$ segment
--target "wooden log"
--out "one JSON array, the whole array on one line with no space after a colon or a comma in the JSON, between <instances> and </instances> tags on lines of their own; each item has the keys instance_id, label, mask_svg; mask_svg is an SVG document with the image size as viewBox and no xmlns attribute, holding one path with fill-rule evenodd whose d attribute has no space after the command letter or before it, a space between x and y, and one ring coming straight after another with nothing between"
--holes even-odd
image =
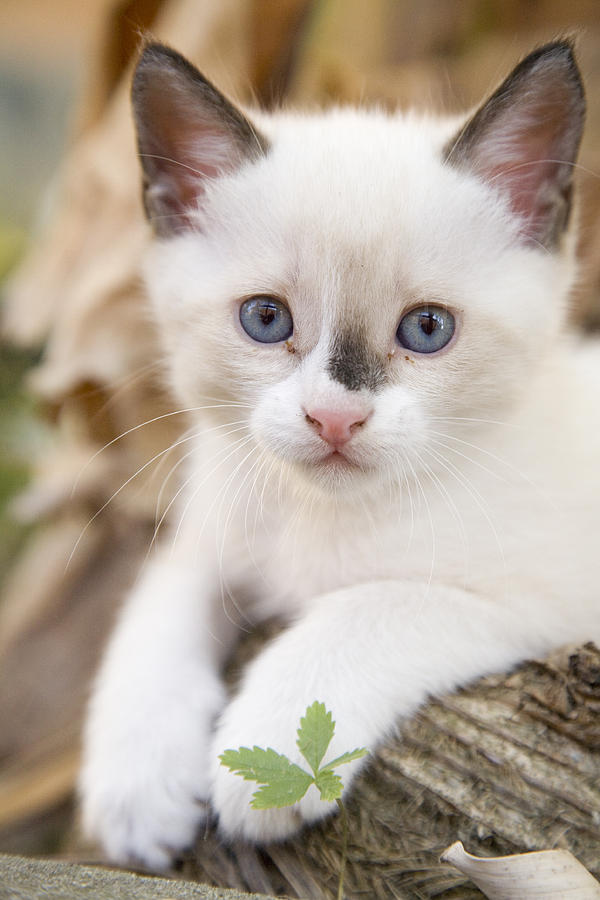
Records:
<instances>
[{"instance_id":1,"label":"wooden log","mask_svg":"<svg viewBox=\"0 0 600 900\"><path fill-rule=\"evenodd\" d=\"M405 725L400 736L381 747L357 783L348 802L350 830L345 886L346 900L362 898L434 898L469 900L484 896L466 878L438 861L443 849L460 839L473 854L488 856L554 848L569 849L598 879L600 870L600 651L592 643L579 648L562 650L546 661L529 661L512 674L489 677L452 696L433 700ZM183 869L186 875L206 882L294 897L335 898L341 856L342 828L336 816L287 843L257 849L240 843L223 847L214 828L202 835Z\"/></svg>"},{"instance_id":2,"label":"wooden log","mask_svg":"<svg viewBox=\"0 0 600 900\"><path fill-rule=\"evenodd\" d=\"M227 891L176 880L146 877L105 868L75 865L65 862L34 860L16 856L0 855L0 900L252 900L256 896L236 891ZM270 900L264 897L260 900Z\"/></svg>"}]
</instances>

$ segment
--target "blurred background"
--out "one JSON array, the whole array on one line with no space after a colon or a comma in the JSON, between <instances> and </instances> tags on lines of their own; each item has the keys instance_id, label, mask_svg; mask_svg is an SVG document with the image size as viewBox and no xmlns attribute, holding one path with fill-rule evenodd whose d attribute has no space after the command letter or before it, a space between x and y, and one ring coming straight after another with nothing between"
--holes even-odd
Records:
<instances>
[{"instance_id":1,"label":"blurred background","mask_svg":"<svg viewBox=\"0 0 600 900\"><path fill-rule=\"evenodd\" d=\"M45 212L49 214L51 183L68 144L78 100L82 91L91 36L98 28L109 4L104 0L95 0L85 5L69 0L46 4L44 14L40 16L40 4L32 0L4 0L0 18L0 287L23 254L34 231L40 228ZM0 584L24 534L7 512L7 502L26 481L30 449L47 436L47 431L34 415L33 398L20 388L23 373L38 357L41 346L19 347L3 341L0 350Z\"/></svg>"},{"instance_id":2,"label":"blurred background","mask_svg":"<svg viewBox=\"0 0 600 900\"><path fill-rule=\"evenodd\" d=\"M148 31L183 52L234 99L270 106L285 103L377 102L388 106L417 104L454 112L480 100L532 46L566 32L576 33L589 102L588 126L581 157L582 226L580 248L584 274L571 311L576 328L591 330L600 324L600 7L597 0L299 0L21 0L2 0L0 38L0 543L0 851L90 857L92 850L82 850L73 821L73 795L82 709L101 646L115 610L147 549L157 515L169 500L169 484L158 500L165 473L150 464L129 482L130 477L158 453L170 469L177 455L164 453L184 425L165 420L128 432L171 408L156 374L156 340L145 314L137 267L148 238L138 199L139 183L128 103L129 76L140 33Z\"/></svg>"}]
</instances>

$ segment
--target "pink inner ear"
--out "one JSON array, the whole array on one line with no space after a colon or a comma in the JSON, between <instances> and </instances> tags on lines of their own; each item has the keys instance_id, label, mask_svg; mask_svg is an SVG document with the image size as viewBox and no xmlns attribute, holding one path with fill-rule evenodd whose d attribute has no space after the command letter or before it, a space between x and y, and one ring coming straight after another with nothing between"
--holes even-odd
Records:
<instances>
[{"instance_id":1,"label":"pink inner ear","mask_svg":"<svg viewBox=\"0 0 600 900\"><path fill-rule=\"evenodd\" d=\"M544 97L532 96L533 103L523 103L521 109L514 110L504 128L498 127L481 142L475 167L477 172L489 182L507 193L512 208L524 221L524 232L533 238L543 226L544 217L548 212L556 192L560 190L559 170L565 166L570 166L568 159L564 159L565 150L563 138L565 111L570 100L559 84Z\"/></svg>"},{"instance_id":2,"label":"pink inner ear","mask_svg":"<svg viewBox=\"0 0 600 900\"><path fill-rule=\"evenodd\" d=\"M165 91L157 90L148 100L150 120L153 126L143 150L147 160L154 170L158 179L169 185L181 208L188 207L202 194L204 178L213 178L224 172L231 170L239 163L240 152L228 129L221 124L211 110L206 111L193 102L195 98L186 96L180 91Z\"/></svg>"},{"instance_id":3,"label":"pink inner ear","mask_svg":"<svg viewBox=\"0 0 600 900\"><path fill-rule=\"evenodd\" d=\"M470 170L504 195L521 222L521 233L525 241L551 249L555 248L568 221L573 167L580 142L585 112L585 101L580 78L570 44L561 41L544 46L526 57L466 124L455 141L446 147L446 161Z\"/></svg>"},{"instance_id":4,"label":"pink inner ear","mask_svg":"<svg viewBox=\"0 0 600 900\"><path fill-rule=\"evenodd\" d=\"M491 139L492 146L486 148L486 141L482 142L478 171L488 181L498 182L497 187L507 189L514 212L529 220L538 212L537 205L544 186L554 178L562 162L561 132L564 122L565 96L561 97L545 97L531 109L526 106L510 122L506 132ZM482 159L487 148L489 155Z\"/></svg>"},{"instance_id":5,"label":"pink inner ear","mask_svg":"<svg viewBox=\"0 0 600 900\"><path fill-rule=\"evenodd\" d=\"M144 201L147 214L159 235L166 236L188 228L204 192L206 180L234 171L246 160L254 160L267 151L268 144L254 129L245 116L180 55L166 47L152 44L144 50L134 75L132 97L137 130L140 159L144 174Z\"/></svg>"}]
</instances>

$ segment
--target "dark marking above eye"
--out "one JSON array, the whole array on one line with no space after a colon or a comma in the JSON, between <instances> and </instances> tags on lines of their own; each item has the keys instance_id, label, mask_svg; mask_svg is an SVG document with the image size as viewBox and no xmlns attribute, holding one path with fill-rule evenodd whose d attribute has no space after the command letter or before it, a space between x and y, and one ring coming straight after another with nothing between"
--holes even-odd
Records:
<instances>
[{"instance_id":1,"label":"dark marking above eye","mask_svg":"<svg viewBox=\"0 0 600 900\"><path fill-rule=\"evenodd\" d=\"M383 383L385 378L385 367L379 356L370 349L360 334L352 331L338 333L333 342L327 370L332 379L342 384L350 391L356 391L366 388L375 392Z\"/></svg>"}]
</instances>

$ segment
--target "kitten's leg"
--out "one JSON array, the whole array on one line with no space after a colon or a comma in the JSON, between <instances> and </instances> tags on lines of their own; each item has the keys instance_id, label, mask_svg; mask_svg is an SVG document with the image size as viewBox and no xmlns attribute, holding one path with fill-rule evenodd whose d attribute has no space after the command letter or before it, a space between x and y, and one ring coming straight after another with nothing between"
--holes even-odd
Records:
<instances>
[{"instance_id":1,"label":"kitten's leg","mask_svg":"<svg viewBox=\"0 0 600 900\"><path fill-rule=\"evenodd\" d=\"M166 868L174 852L190 844L205 812L208 789L208 751L214 719L224 704L224 690L217 673L219 660L232 636L226 622L219 622L209 598L215 590L196 572L165 560L150 563L127 601L109 644L93 690L85 731L80 787L84 827L89 836L100 841L110 859L119 862L136 860L155 869Z\"/></svg>"},{"instance_id":2,"label":"kitten's leg","mask_svg":"<svg viewBox=\"0 0 600 900\"><path fill-rule=\"evenodd\" d=\"M336 722L335 735L324 762L359 746L373 749L387 736L393 733L400 717L410 715L429 695L449 691L487 672L502 671L530 655L546 652L552 645L588 637L584 620L578 623L575 609L563 617L538 603L529 615L526 604L498 602L455 588L409 583L386 582L356 586L321 597L306 617L283 634L251 664L239 693L225 711L218 727L212 753L214 783L212 798L224 834L262 841L282 839L306 822L314 821L335 810L335 804L322 803L314 786L295 807L261 811L250 808L249 802L258 785L243 780L215 762L225 749L256 745L275 749L306 768L295 743L298 724L308 705L317 700L324 702ZM342 766L340 774L346 787L365 760Z\"/></svg>"}]
</instances>

